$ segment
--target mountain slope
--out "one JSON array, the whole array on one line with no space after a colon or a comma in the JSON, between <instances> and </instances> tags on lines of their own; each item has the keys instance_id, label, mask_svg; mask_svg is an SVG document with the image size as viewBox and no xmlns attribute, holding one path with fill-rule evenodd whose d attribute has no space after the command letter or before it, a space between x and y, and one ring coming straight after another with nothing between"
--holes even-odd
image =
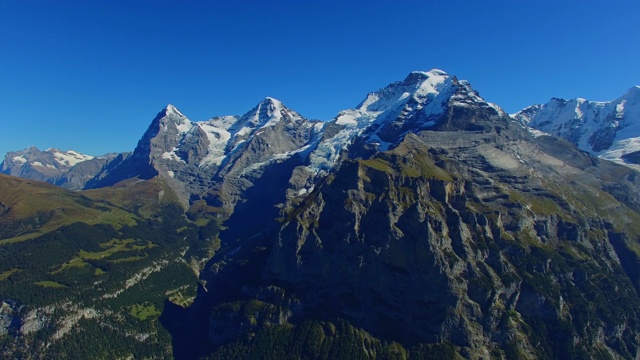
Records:
<instances>
[{"instance_id":1,"label":"mountain slope","mask_svg":"<svg viewBox=\"0 0 640 360\"><path fill-rule=\"evenodd\" d=\"M328 175L298 202L292 202L282 215L280 226L238 238L223 238L221 248L201 276L206 282L191 309L192 341L176 348L176 356L191 357L199 342L212 346L199 350L213 358L248 358L253 352L295 348L295 341L306 341L312 349L297 356L328 357L340 337L350 338L341 350L366 359L390 350L385 344L395 342L395 351L416 359L449 351L466 358L590 358L596 355L626 358L636 356L640 346L634 334L639 331L638 232L640 183L634 170L590 157L567 142L550 136L535 137L495 106L482 100L466 83L451 78L446 97L433 112L409 111L402 95L386 97L394 99L374 119L369 119ZM301 329L316 329L305 338L299 338ZM380 152L380 140L390 143Z\"/></svg>"},{"instance_id":2,"label":"mountain slope","mask_svg":"<svg viewBox=\"0 0 640 360\"><path fill-rule=\"evenodd\" d=\"M217 225L207 219L196 219L200 227L186 219L181 208L176 205L177 198L161 179L135 182L124 182L115 187L83 192L73 192L48 184L0 174L0 325L0 358L61 358L76 359L142 356L169 357L171 353L169 333L161 326L159 317L165 306L187 306L195 295L198 267L202 257L210 257L215 249Z\"/></svg>"},{"instance_id":3,"label":"mountain slope","mask_svg":"<svg viewBox=\"0 0 640 360\"><path fill-rule=\"evenodd\" d=\"M588 101L580 98L571 100L553 98L549 103L541 105L534 105L512 115L517 120L531 127L541 131L565 138L576 145L581 149L587 151L596 156L624 164L636 164L635 159L640 148L640 86L634 86L623 95L615 100L607 102Z\"/></svg>"},{"instance_id":4,"label":"mountain slope","mask_svg":"<svg viewBox=\"0 0 640 360\"><path fill-rule=\"evenodd\" d=\"M56 229L62 226L77 222L83 222L91 224L106 222L118 225L130 224L136 218L132 215L105 202L96 202L84 195L68 191L47 183L27 180L0 174L0 225L0 243L6 243L28 239Z\"/></svg>"}]
</instances>

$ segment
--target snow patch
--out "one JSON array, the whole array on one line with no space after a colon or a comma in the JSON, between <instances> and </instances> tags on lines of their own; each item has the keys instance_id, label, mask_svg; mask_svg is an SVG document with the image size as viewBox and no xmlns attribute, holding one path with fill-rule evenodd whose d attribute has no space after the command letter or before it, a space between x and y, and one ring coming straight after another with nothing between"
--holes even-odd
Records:
<instances>
[{"instance_id":1,"label":"snow patch","mask_svg":"<svg viewBox=\"0 0 640 360\"><path fill-rule=\"evenodd\" d=\"M626 163L622 160L622 156L633 152L640 151L640 136L637 136L614 141L610 148L602 151L596 155L599 157L608 160L623 164Z\"/></svg>"},{"instance_id":2,"label":"snow patch","mask_svg":"<svg viewBox=\"0 0 640 360\"><path fill-rule=\"evenodd\" d=\"M22 156L16 156L12 158L13 161L19 164L19 166L20 166L24 165L27 161L27 159Z\"/></svg>"},{"instance_id":3,"label":"snow patch","mask_svg":"<svg viewBox=\"0 0 640 360\"><path fill-rule=\"evenodd\" d=\"M162 154L162 158L166 160L182 162L183 163L185 163L185 161L180 158L175 152L177 149L178 148L174 148L171 152L166 152Z\"/></svg>"},{"instance_id":4,"label":"snow patch","mask_svg":"<svg viewBox=\"0 0 640 360\"><path fill-rule=\"evenodd\" d=\"M369 140L372 144L376 145L378 150L381 151L387 151L393 145L392 143L381 140L380 137L376 134L371 134L373 135L369 136Z\"/></svg>"},{"instance_id":5,"label":"snow patch","mask_svg":"<svg viewBox=\"0 0 640 360\"><path fill-rule=\"evenodd\" d=\"M165 108L165 112L166 116L172 116L170 115L181 117L187 117L177 109L174 105L170 104L168 104Z\"/></svg>"},{"instance_id":6,"label":"snow patch","mask_svg":"<svg viewBox=\"0 0 640 360\"><path fill-rule=\"evenodd\" d=\"M189 132L193 127L194 123L190 121L187 117L176 108L170 104L165 108L165 117L170 119L170 120L176 127L180 135L183 135ZM167 121L163 129L165 132L167 129Z\"/></svg>"},{"instance_id":7,"label":"snow patch","mask_svg":"<svg viewBox=\"0 0 640 360\"><path fill-rule=\"evenodd\" d=\"M235 134L239 136L244 136L250 134L253 129L252 127L243 127Z\"/></svg>"},{"instance_id":8,"label":"snow patch","mask_svg":"<svg viewBox=\"0 0 640 360\"><path fill-rule=\"evenodd\" d=\"M505 116L507 115L505 111L500 107L496 104L489 102L487 102L488 105L495 110L501 116Z\"/></svg>"},{"instance_id":9,"label":"snow patch","mask_svg":"<svg viewBox=\"0 0 640 360\"><path fill-rule=\"evenodd\" d=\"M184 134L188 132L192 129L193 125L190 121L186 121L176 125L177 128L180 134Z\"/></svg>"},{"instance_id":10,"label":"snow patch","mask_svg":"<svg viewBox=\"0 0 640 360\"><path fill-rule=\"evenodd\" d=\"M87 161L93 159L93 156L85 155L72 150L64 152L65 151L61 151L54 149L50 149L46 151L52 153L56 161L61 165L65 167L71 167L81 162Z\"/></svg>"},{"instance_id":11,"label":"snow patch","mask_svg":"<svg viewBox=\"0 0 640 360\"><path fill-rule=\"evenodd\" d=\"M252 164L244 169L242 171L240 174L243 175L255 170L259 169L269 164L273 163L277 161L282 160L289 158L295 154L301 153L308 150L310 147L310 145L306 145L296 150L286 152L281 154L277 154L273 155L264 161Z\"/></svg>"},{"instance_id":12,"label":"snow patch","mask_svg":"<svg viewBox=\"0 0 640 360\"><path fill-rule=\"evenodd\" d=\"M215 122L199 123L198 125L206 135L208 140L208 151L206 156L200 162L199 166L216 165L220 165L226 156L225 151L227 144L231 138L231 133L225 129L231 124L227 123L229 119L221 119L221 121L216 124Z\"/></svg>"},{"instance_id":13,"label":"snow patch","mask_svg":"<svg viewBox=\"0 0 640 360\"><path fill-rule=\"evenodd\" d=\"M281 102L271 97L267 97L265 101L268 104L264 104L267 106L267 113L270 118L268 122L265 123L265 127L269 126L273 126L281 120L282 118L283 107Z\"/></svg>"},{"instance_id":14,"label":"snow patch","mask_svg":"<svg viewBox=\"0 0 640 360\"><path fill-rule=\"evenodd\" d=\"M529 132L529 133L535 137L545 136L550 134L544 132L530 127L526 127L526 128Z\"/></svg>"},{"instance_id":15,"label":"snow patch","mask_svg":"<svg viewBox=\"0 0 640 360\"><path fill-rule=\"evenodd\" d=\"M346 110L341 112L340 112L337 118L336 119L335 123L339 125L352 126L356 126L358 123L359 118L363 115L362 113L356 110Z\"/></svg>"},{"instance_id":16,"label":"snow patch","mask_svg":"<svg viewBox=\"0 0 640 360\"><path fill-rule=\"evenodd\" d=\"M624 115L624 110L627 100L622 100L620 103L616 104L615 113L615 117L618 118L622 118Z\"/></svg>"}]
</instances>

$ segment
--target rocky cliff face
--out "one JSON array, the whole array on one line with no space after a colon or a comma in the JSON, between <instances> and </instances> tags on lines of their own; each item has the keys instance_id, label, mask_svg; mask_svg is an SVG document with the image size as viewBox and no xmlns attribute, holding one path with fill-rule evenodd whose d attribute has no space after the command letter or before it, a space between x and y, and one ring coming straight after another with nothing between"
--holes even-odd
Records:
<instances>
[{"instance_id":1,"label":"rocky cliff face","mask_svg":"<svg viewBox=\"0 0 640 360\"><path fill-rule=\"evenodd\" d=\"M265 281L298 299L297 316L319 316L324 319L345 318L377 337L398 341L404 344L433 343L446 339L460 347L462 356L482 358L499 349L509 349L532 358L548 356L559 358L573 354L589 355L603 346L624 357L635 353L638 345L631 332L614 335L613 329L633 327L638 313L632 307L601 317L589 311L606 311L607 307L589 303L596 292L603 302L614 302L617 295L628 297L630 303L637 303L636 290L630 280L638 276L636 271L625 272L616 245L623 247L622 253L628 253L631 246L617 238L620 230L599 216L571 205L586 194L611 198L603 190L585 188L571 193L558 181L556 191L550 190L548 183L526 172L515 153L499 149L493 145L481 146L478 152L469 149L449 148L443 153L428 146L438 134L422 134L408 139L394 150L370 159L345 162L335 177L325 183L280 231L263 270ZM545 337L550 348L535 350L535 335ZM619 289L618 295L600 293L602 287ZM565 331L566 340L556 337L555 331ZM523 150L534 150L527 145L511 143ZM625 209L623 217L638 216ZM613 282L597 279L603 273ZM565 171L549 175L564 178Z\"/></svg>"},{"instance_id":2,"label":"rocky cliff face","mask_svg":"<svg viewBox=\"0 0 640 360\"><path fill-rule=\"evenodd\" d=\"M450 87L420 104L425 109L442 93L447 95L434 112L377 110L386 120L367 119L335 166L304 198L285 207L278 228L226 241L201 276L206 283L192 309L192 317L209 321L191 321L191 326L217 349L214 357L229 349L225 344L238 340L255 351L265 329L279 326L283 329L315 321L326 326L345 320L364 338L396 341L410 355L445 344L465 358L589 358L595 355L629 359L638 353L638 251L638 196L640 186L634 170L590 157L563 140L548 136L534 137L495 106L482 100L467 84L448 77ZM324 131L334 126L333 137L326 135L322 141L329 141L349 127L338 119ZM380 351L374 339L358 347L366 355ZM416 108L415 104L408 100L399 109Z\"/></svg>"}]
</instances>

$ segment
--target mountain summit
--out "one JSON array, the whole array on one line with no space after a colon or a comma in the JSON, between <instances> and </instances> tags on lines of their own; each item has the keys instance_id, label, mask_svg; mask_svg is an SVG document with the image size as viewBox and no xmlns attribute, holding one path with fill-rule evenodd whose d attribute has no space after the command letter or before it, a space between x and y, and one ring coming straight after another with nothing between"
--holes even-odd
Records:
<instances>
[{"instance_id":1,"label":"mountain summit","mask_svg":"<svg viewBox=\"0 0 640 360\"><path fill-rule=\"evenodd\" d=\"M369 94L356 108L357 110L372 113L381 113L392 109L396 109L400 110L409 103L415 104L420 108L429 103L441 93L447 94L450 90L453 84L452 78L447 74L440 70L435 69L427 72L416 71L409 74L404 81L393 83L386 87L378 91Z\"/></svg>"}]
</instances>

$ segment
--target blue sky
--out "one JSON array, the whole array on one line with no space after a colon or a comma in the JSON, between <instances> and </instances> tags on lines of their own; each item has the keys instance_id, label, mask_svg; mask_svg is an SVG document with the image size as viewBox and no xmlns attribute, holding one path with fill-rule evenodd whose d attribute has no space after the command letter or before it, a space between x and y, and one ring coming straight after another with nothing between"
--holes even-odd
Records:
<instances>
[{"instance_id":1,"label":"blue sky","mask_svg":"<svg viewBox=\"0 0 640 360\"><path fill-rule=\"evenodd\" d=\"M537 0L361 1L306 0L270 1L110 1L100 0L56 1L0 0L0 154L34 145L42 149L52 147L77 150L91 155L132 150L157 112L170 102L193 120L204 120L217 115L244 114L266 96L274 97L306 117L329 120L340 110L356 106L369 93L405 77L411 71L439 68L468 81L486 100L496 103L509 112L556 97L612 100L640 81L640 1Z\"/></svg>"}]
</instances>

